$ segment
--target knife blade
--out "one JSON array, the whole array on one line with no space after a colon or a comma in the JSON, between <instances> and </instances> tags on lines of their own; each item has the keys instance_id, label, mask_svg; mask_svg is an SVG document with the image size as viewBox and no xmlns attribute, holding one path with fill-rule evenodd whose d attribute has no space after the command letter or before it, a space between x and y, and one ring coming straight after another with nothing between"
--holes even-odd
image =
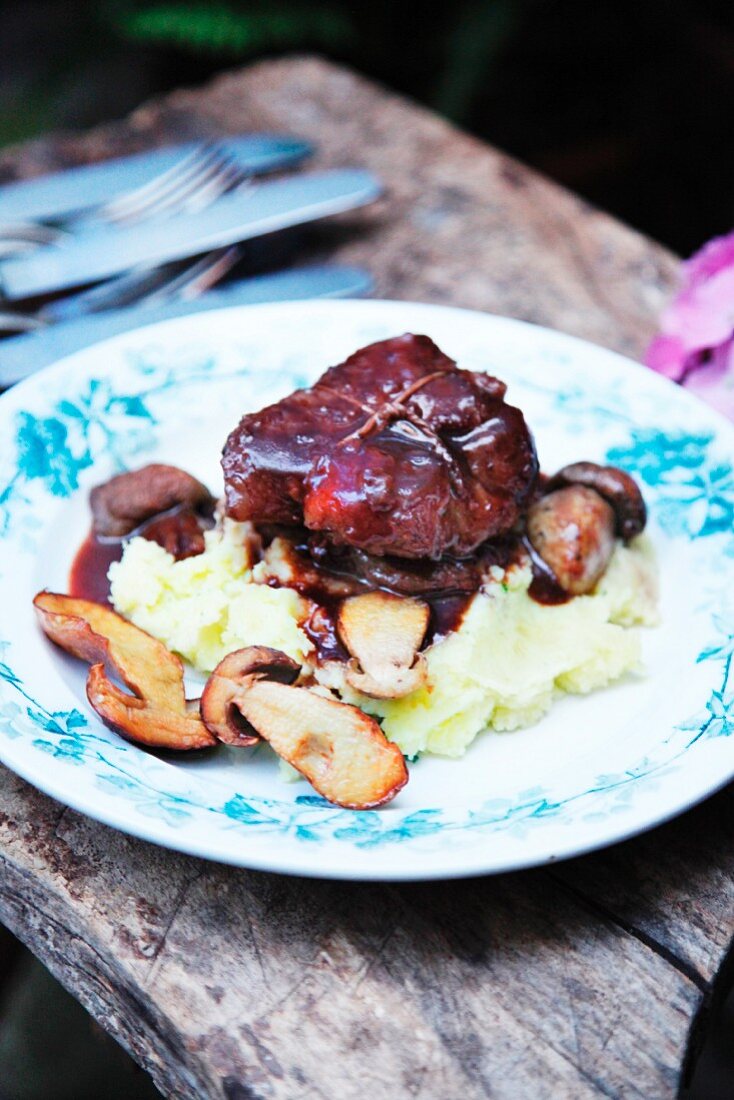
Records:
<instances>
[{"instance_id":1,"label":"knife blade","mask_svg":"<svg viewBox=\"0 0 734 1100\"><path fill-rule=\"evenodd\" d=\"M0 262L0 296L8 300L17 300L97 282L138 265L153 265L194 255L352 209L374 201L380 193L380 184L372 173L359 169L341 169L291 177L262 184L244 192L224 195L203 210L129 227L100 226L84 231L68 242L39 248L30 253Z\"/></svg>"},{"instance_id":2,"label":"knife blade","mask_svg":"<svg viewBox=\"0 0 734 1100\"><path fill-rule=\"evenodd\" d=\"M191 314L238 305L313 298L357 297L369 293L373 286L370 274L362 268L337 265L314 265L236 281L206 293L194 301L178 301L159 306L140 305L59 323L42 330L0 341L0 389L7 388L63 357L107 338L142 326Z\"/></svg>"},{"instance_id":3,"label":"knife blade","mask_svg":"<svg viewBox=\"0 0 734 1100\"><path fill-rule=\"evenodd\" d=\"M90 209L113 200L153 180L202 148L202 143L192 143L162 147L142 153L69 169L62 172L0 186L0 222L58 219ZM241 169L257 174L295 164L312 154L313 149L308 143L291 137L271 134L255 134L217 140L215 144L224 156L231 157Z\"/></svg>"}]
</instances>

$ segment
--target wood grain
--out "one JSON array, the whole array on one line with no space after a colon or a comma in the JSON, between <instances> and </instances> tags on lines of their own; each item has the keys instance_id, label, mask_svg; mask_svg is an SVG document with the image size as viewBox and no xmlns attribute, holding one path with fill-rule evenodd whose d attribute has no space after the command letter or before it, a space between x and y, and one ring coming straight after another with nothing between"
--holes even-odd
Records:
<instances>
[{"instance_id":1,"label":"wood grain","mask_svg":"<svg viewBox=\"0 0 734 1100\"><path fill-rule=\"evenodd\" d=\"M691 1021L705 1003L734 930L734 801L729 790L674 823L614 849L551 869L448 884L390 886L324 883L237 871L163 851L84 820L0 769L0 916L151 1073L166 1096L239 1100L350 1097L500 1098L673 1097L676 1093ZM640 355L673 282L676 260L660 247L432 115L335 66L308 58L262 64L142 108L129 119L82 136L49 138L1 154L0 178L22 176L183 137L255 128L291 130L319 143L318 165L363 164L381 173L389 192L379 205L305 236L304 250L370 266L383 296L453 303L552 325L633 355Z\"/></svg>"}]
</instances>

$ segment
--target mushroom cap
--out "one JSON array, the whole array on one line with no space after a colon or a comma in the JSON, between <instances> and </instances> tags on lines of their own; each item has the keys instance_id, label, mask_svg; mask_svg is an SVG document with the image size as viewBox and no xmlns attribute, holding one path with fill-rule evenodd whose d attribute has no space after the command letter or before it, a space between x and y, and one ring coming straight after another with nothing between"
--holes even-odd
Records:
<instances>
[{"instance_id":1,"label":"mushroom cap","mask_svg":"<svg viewBox=\"0 0 734 1100\"><path fill-rule=\"evenodd\" d=\"M645 528L647 517L646 505L639 487L632 476L619 468L611 466L602 466L592 462L582 461L565 466L548 481L545 491L549 492L574 484L581 485L594 490L611 505L614 511L616 533L626 541L638 536Z\"/></svg>"},{"instance_id":2,"label":"mushroom cap","mask_svg":"<svg viewBox=\"0 0 734 1100\"><path fill-rule=\"evenodd\" d=\"M204 688L200 702L201 716L206 727L220 742L239 747L246 747L257 743L262 738L236 705L235 697L248 677L257 677L284 684L292 684L298 677L302 667L282 652L268 647L254 646L230 653L222 660L210 676Z\"/></svg>"}]
</instances>

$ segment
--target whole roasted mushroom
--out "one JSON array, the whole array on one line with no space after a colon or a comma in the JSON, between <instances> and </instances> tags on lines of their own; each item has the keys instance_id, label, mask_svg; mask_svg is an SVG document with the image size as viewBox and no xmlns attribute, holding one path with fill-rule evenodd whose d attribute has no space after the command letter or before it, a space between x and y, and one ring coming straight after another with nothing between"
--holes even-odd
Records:
<instances>
[{"instance_id":1,"label":"whole roasted mushroom","mask_svg":"<svg viewBox=\"0 0 734 1100\"><path fill-rule=\"evenodd\" d=\"M153 517L177 507L181 507L207 516L213 512L215 501L207 488L193 476L176 467L162 464L151 464L136 470L123 473L92 489L90 495L94 534L103 537L122 538Z\"/></svg>"},{"instance_id":2,"label":"whole roasted mushroom","mask_svg":"<svg viewBox=\"0 0 734 1100\"><path fill-rule=\"evenodd\" d=\"M592 462L584 461L565 466L550 479L545 488L549 492L572 485L584 486L595 491L610 504L614 511L615 519L615 528L617 535L627 541L639 535L645 528L647 516L645 503L637 483L628 473L616 467L599 465Z\"/></svg>"},{"instance_id":3,"label":"whole roasted mushroom","mask_svg":"<svg viewBox=\"0 0 734 1100\"><path fill-rule=\"evenodd\" d=\"M570 595L575 596L591 592L607 568L614 550L615 532L615 514L611 505L593 489L577 484L554 490L536 501L529 510L527 518L527 534L533 548L551 570L560 586Z\"/></svg>"}]
</instances>

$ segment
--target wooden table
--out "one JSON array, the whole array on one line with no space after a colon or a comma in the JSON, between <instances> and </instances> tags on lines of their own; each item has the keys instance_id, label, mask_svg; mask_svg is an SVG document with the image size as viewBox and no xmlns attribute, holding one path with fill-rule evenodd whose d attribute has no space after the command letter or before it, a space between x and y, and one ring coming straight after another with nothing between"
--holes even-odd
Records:
<instances>
[{"instance_id":1,"label":"wooden table","mask_svg":"<svg viewBox=\"0 0 734 1100\"><path fill-rule=\"evenodd\" d=\"M83 819L0 768L0 917L172 1096L240 1100L272 1098L453 1098L673 1097L692 1037L704 1034L711 991L734 929L734 798L730 789L670 825L608 851L547 869L446 884L388 886L317 882L239 871L164 851ZM183 91L137 111L130 119L83 136L42 139L0 156L0 175L27 175L187 136L256 129L286 129L316 141L321 165L363 164L381 174L390 192L381 204L321 233L325 254L372 268L380 296L457 304L545 323L638 357L672 284L676 261L663 249L436 117L335 66L309 58L262 64L221 78L203 90Z\"/></svg>"}]
</instances>

